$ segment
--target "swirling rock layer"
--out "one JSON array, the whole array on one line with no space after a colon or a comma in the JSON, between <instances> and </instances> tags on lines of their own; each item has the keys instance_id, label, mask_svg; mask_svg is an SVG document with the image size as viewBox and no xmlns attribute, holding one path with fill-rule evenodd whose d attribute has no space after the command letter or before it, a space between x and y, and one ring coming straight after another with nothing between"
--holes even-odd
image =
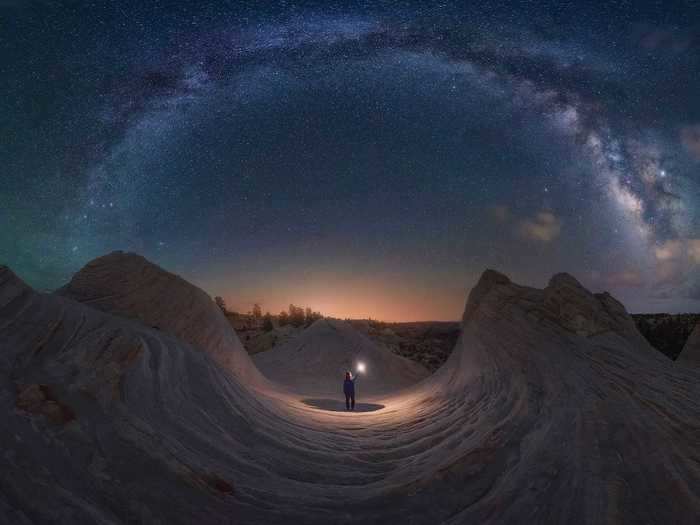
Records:
<instances>
[{"instance_id":1,"label":"swirling rock layer","mask_svg":"<svg viewBox=\"0 0 700 525\"><path fill-rule=\"evenodd\" d=\"M169 313L159 312L155 301L141 313L138 299L126 309L94 306L112 300L104 297L82 304L70 298L33 292L6 268L0 269L0 450L0 522L15 523L455 523L696 523L700 510L700 371L668 360L646 345L621 305L607 294L592 295L568 275L555 276L544 291L520 286L489 270L471 293L465 311L462 336L448 362L433 375L414 386L379 398L384 408L370 413L331 412L304 405L300 396L227 366L216 357L227 349L224 335L210 338L222 346L212 353L205 338L189 333L199 327L208 334L207 315L180 332L182 305L168 304Z\"/></svg>"}]
</instances>

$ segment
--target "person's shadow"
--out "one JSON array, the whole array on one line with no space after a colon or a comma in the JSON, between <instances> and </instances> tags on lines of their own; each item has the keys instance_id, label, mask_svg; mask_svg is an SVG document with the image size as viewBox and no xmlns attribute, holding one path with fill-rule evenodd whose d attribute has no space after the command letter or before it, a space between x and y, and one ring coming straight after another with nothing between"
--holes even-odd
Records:
<instances>
[{"instance_id":1,"label":"person's shadow","mask_svg":"<svg viewBox=\"0 0 700 525\"><path fill-rule=\"evenodd\" d=\"M327 411L342 412L346 412L346 407L344 399L311 398L310 398L301 400L303 403L309 406ZM385 407L385 405L372 403L356 403L355 405L354 412L370 412L379 410Z\"/></svg>"}]
</instances>

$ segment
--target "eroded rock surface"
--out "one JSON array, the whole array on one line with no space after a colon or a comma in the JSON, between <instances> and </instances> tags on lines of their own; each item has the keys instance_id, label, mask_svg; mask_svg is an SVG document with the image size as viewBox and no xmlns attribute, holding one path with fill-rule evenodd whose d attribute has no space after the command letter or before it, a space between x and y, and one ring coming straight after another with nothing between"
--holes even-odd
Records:
<instances>
[{"instance_id":1,"label":"eroded rock surface","mask_svg":"<svg viewBox=\"0 0 700 525\"><path fill-rule=\"evenodd\" d=\"M139 300L124 310L95 307L113 300L100 293L84 304L58 295L34 293L6 268L0 271L0 523L333 523L500 524L545 523L589 524L608 523L696 524L700 511L700 369L671 361L651 348L635 329L623 307L610 296L590 294L569 276L556 276L544 291L518 285L496 272L487 272L468 297L460 340L446 363L435 374L397 393L381 394L381 409L360 413L335 412L303 403L303 397L223 366L216 353L229 351L225 338L186 339L187 331L178 333L182 308L137 315ZM43 410L48 401L70 408L73 418L62 423L51 420L53 409ZM308 371L299 377L313 377L313 363L307 362ZM212 352L208 340L224 346ZM298 389L314 387L300 382Z\"/></svg>"},{"instance_id":2,"label":"eroded rock surface","mask_svg":"<svg viewBox=\"0 0 700 525\"><path fill-rule=\"evenodd\" d=\"M56 293L105 312L129 319L136 319L148 326L171 334L210 354L222 365L251 381L256 379L257 373L239 339L221 311L206 293L178 276L164 270L143 257L133 253L114 252L92 261L74 275L70 282Z\"/></svg>"}]
</instances>

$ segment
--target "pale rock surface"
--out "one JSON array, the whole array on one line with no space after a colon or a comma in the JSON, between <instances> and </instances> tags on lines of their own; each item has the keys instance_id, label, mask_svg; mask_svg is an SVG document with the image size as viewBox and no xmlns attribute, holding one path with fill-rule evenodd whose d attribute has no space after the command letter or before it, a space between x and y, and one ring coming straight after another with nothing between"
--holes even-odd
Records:
<instances>
[{"instance_id":1,"label":"pale rock surface","mask_svg":"<svg viewBox=\"0 0 700 525\"><path fill-rule=\"evenodd\" d=\"M176 275L166 271L136 253L114 252L95 259L74 275L70 282L56 293L105 312L131 319L137 319L146 325L171 334L210 354L223 366L249 381L258 379L258 374L238 337L219 308L205 292Z\"/></svg>"},{"instance_id":2,"label":"pale rock surface","mask_svg":"<svg viewBox=\"0 0 700 525\"><path fill-rule=\"evenodd\" d=\"M381 409L365 413L332 412L305 405L302 396L264 381L248 383L246 376L221 366L204 338L188 342L162 326L179 327L181 310L154 314L161 328L157 331L127 308L125 319L61 296L35 293L4 267L0 270L0 523L79 523L394 524L516 524L567 523L696 524L700 511L700 370L670 361L651 349L634 329L623 307L609 296L590 294L570 277L555 277L545 291L519 286L497 272L487 271L472 292L466 305L461 338L447 363L431 376L410 387L380 396Z\"/></svg>"},{"instance_id":3,"label":"pale rock surface","mask_svg":"<svg viewBox=\"0 0 700 525\"><path fill-rule=\"evenodd\" d=\"M331 319L319 319L296 337L263 353L255 354L253 361L263 374L271 380L302 393L310 394L342 396L345 371L355 373L357 364L361 362L368 368L356 380L357 396L373 396L395 392L428 377L427 369L378 345L344 321Z\"/></svg>"}]
</instances>

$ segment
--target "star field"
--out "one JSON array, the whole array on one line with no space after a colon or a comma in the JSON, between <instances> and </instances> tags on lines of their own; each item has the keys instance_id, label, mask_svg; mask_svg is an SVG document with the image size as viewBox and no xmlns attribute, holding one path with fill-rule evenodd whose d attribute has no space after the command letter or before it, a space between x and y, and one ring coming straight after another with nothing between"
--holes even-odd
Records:
<instances>
[{"instance_id":1,"label":"star field","mask_svg":"<svg viewBox=\"0 0 700 525\"><path fill-rule=\"evenodd\" d=\"M0 178L0 260L38 289L56 289L90 259L116 249L136 251L245 310L255 301L274 312L295 301L338 316L369 316L387 319L457 319L465 293L487 266L499 269L518 281L542 286L553 272L568 271L595 290L610 290L633 311L686 311L700 308L700 12L692 3L485 3L466 8L459 3L226 3L116 3L11 2L3 4L0 79L2 126Z\"/></svg>"}]
</instances>

